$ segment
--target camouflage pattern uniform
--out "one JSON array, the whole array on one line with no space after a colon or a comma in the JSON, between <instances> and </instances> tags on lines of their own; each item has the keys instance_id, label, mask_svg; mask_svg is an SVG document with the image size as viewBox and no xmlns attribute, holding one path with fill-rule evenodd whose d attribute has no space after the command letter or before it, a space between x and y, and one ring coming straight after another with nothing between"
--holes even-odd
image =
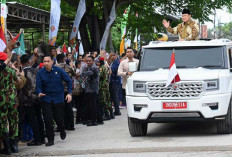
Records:
<instances>
[{"instance_id":1,"label":"camouflage pattern uniform","mask_svg":"<svg viewBox=\"0 0 232 157\"><path fill-rule=\"evenodd\" d=\"M15 83L17 80L17 78L15 70L7 66L6 66L4 70L0 71L0 137L3 137L8 131L7 126L9 121L9 136L10 138L14 138L18 136L18 121L19 123L18 114L16 100L16 88Z\"/></svg>"},{"instance_id":2,"label":"camouflage pattern uniform","mask_svg":"<svg viewBox=\"0 0 232 157\"><path fill-rule=\"evenodd\" d=\"M74 77L75 77L75 73L73 69L68 65L64 63L60 63L60 64L55 65L61 68L69 75L71 79ZM65 82L63 82L64 84L65 92L67 92L67 86Z\"/></svg>"},{"instance_id":3,"label":"camouflage pattern uniform","mask_svg":"<svg viewBox=\"0 0 232 157\"><path fill-rule=\"evenodd\" d=\"M108 71L104 64L103 66L100 67L99 72L99 101L103 106L103 108L105 112L110 111L110 110L112 107L111 102L109 89L108 72Z\"/></svg>"},{"instance_id":4,"label":"camouflage pattern uniform","mask_svg":"<svg viewBox=\"0 0 232 157\"><path fill-rule=\"evenodd\" d=\"M65 101L64 116L64 121L65 127L66 129L73 128L74 128L74 116L72 108L73 104L71 103L73 102L67 103L67 101ZM73 82L73 79L72 79L75 75L75 73L73 69L67 64L63 63L61 63L57 65L59 67L63 69L69 76L72 80ZM64 90L65 94L64 96L65 98L68 93L68 90L67 83L63 81L64 86Z\"/></svg>"},{"instance_id":5,"label":"camouflage pattern uniform","mask_svg":"<svg viewBox=\"0 0 232 157\"><path fill-rule=\"evenodd\" d=\"M173 28L169 27L168 26L167 31L171 33L172 34L176 35L177 34L179 35L179 39L183 39L188 41L191 40L198 40L199 38L199 26L196 21L191 20L190 21L181 23L176 27Z\"/></svg>"}]
</instances>

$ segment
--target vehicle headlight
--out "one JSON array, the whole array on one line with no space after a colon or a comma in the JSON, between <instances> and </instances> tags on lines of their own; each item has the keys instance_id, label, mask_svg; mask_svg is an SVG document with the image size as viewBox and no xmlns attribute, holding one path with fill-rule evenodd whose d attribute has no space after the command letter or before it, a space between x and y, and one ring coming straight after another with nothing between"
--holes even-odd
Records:
<instances>
[{"instance_id":1,"label":"vehicle headlight","mask_svg":"<svg viewBox=\"0 0 232 157\"><path fill-rule=\"evenodd\" d=\"M134 81L133 83L133 87L134 91L133 89L134 92L145 93L146 91L146 84L145 83L147 82L138 81Z\"/></svg>"},{"instance_id":2,"label":"vehicle headlight","mask_svg":"<svg viewBox=\"0 0 232 157\"><path fill-rule=\"evenodd\" d=\"M219 88L219 80L209 80L204 82L206 83L205 88L208 92L208 90L218 90Z\"/></svg>"}]
</instances>

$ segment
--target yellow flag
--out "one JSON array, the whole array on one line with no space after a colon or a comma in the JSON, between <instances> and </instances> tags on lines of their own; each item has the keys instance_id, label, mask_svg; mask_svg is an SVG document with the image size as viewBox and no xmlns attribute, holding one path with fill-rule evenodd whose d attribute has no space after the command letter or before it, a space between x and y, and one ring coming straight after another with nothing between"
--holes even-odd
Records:
<instances>
[{"instance_id":1,"label":"yellow flag","mask_svg":"<svg viewBox=\"0 0 232 157\"><path fill-rule=\"evenodd\" d=\"M125 37L124 35L120 44L120 57L124 52L124 37Z\"/></svg>"},{"instance_id":2,"label":"yellow flag","mask_svg":"<svg viewBox=\"0 0 232 157\"><path fill-rule=\"evenodd\" d=\"M5 27L4 18L5 17L1 17L1 25L3 29L3 32L5 32L4 29L5 31L4 25Z\"/></svg>"}]
</instances>

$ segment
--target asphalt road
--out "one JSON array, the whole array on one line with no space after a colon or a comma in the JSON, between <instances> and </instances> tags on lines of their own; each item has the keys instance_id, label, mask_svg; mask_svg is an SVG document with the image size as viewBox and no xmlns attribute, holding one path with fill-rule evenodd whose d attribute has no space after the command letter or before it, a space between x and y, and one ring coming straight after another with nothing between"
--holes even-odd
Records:
<instances>
[{"instance_id":1,"label":"asphalt road","mask_svg":"<svg viewBox=\"0 0 232 157\"><path fill-rule=\"evenodd\" d=\"M157 156L165 156L169 157L172 156L176 157L193 156L204 156L217 157L232 156L232 135L220 135L216 134L216 127L215 123L198 122L196 123L157 123L149 124L148 131L148 135L145 137L131 137L128 130L127 121L127 114L126 109L122 109L122 116L117 116L114 120L106 121L104 125L89 127L79 124L80 125L75 125L76 129L75 131L67 131L67 138L63 141L59 138L59 133L56 133L55 141L55 145L47 148L45 145L33 147L21 146L19 148L20 153L14 155L19 156L74 156L81 157L79 156L101 157L129 157L140 156L144 157Z\"/></svg>"}]
</instances>

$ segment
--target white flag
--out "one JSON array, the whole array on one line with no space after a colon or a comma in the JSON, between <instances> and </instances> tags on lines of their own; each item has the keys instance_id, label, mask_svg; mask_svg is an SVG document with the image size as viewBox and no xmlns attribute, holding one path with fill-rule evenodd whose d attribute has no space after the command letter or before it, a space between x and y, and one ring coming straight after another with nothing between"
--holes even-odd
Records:
<instances>
[{"instance_id":1,"label":"white flag","mask_svg":"<svg viewBox=\"0 0 232 157\"><path fill-rule=\"evenodd\" d=\"M80 0L76 15L72 30L70 37L70 44L73 45L75 40L75 38L79 29L79 26L82 18L86 11L86 5L85 0Z\"/></svg>"},{"instance_id":2,"label":"white flag","mask_svg":"<svg viewBox=\"0 0 232 157\"><path fill-rule=\"evenodd\" d=\"M116 18L116 13L115 6L116 0L114 0L114 2L111 10L110 15L108 19L108 22L107 22L105 30L100 44L100 49L105 49L109 34L110 28Z\"/></svg>"},{"instance_id":3,"label":"white flag","mask_svg":"<svg viewBox=\"0 0 232 157\"><path fill-rule=\"evenodd\" d=\"M79 44L79 55L83 55L84 54L84 50L83 45L81 41L81 38L79 30L78 32L78 40L80 41Z\"/></svg>"},{"instance_id":4,"label":"white flag","mask_svg":"<svg viewBox=\"0 0 232 157\"><path fill-rule=\"evenodd\" d=\"M7 18L8 8L7 10L7 5L5 4L1 4L1 17L6 18Z\"/></svg>"},{"instance_id":5,"label":"white flag","mask_svg":"<svg viewBox=\"0 0 232 157\"><path fill-rule=\"evenodd\" d=\"M136 33L134 40L134 43L137 43L138 42L138 38Z\"/></svg>"},{"instance_id":6,"label":"white flag","mask_svg":"<svg viewBox=\"0 0 232 157\"><path fill-rule=\"evenodd\" d=\"M138 45L137 48L139 52L140 50L140 35L138 35L137 41L138 39L137 44Z\"/></svg>"},{"instance_id":7,"label":"white flag","mask_svg":"<svg viewBox=\"0 0 232 157\"><path fill-rule=\"evenodd\" d=\"M125 39L125 49L128 49L126 48L131 47L131 40L129 39Z\"/></svg>"},{"instance_id":8,"label":"white flag","mask_svg":"<svg viewBox=\"0 0 232 157\"><path fill-rule=\"evenodd\" d=\"M56 41L57 37L57 35L59 27L60 18L61 12L60 6L61 2L61 0L51 0L51 8L50 19L49 34L49 45L54 46L55 46Z\"/></svg>"}]
</instances>

